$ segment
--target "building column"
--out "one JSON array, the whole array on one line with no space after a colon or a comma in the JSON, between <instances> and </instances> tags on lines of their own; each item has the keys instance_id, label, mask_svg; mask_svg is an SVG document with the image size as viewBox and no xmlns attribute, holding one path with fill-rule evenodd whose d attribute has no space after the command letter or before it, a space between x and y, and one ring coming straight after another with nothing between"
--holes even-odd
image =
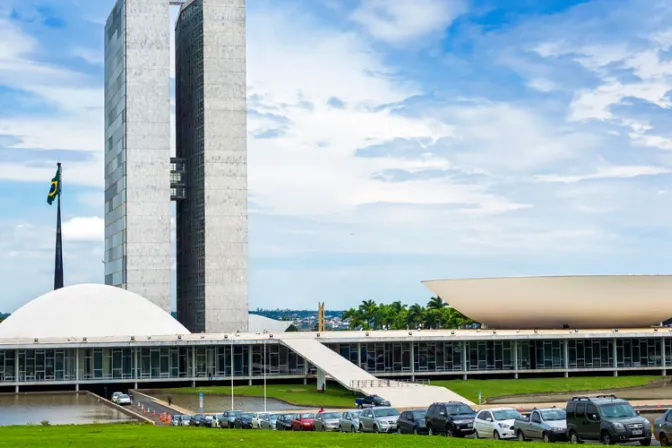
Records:
<instances>
[{"instance_id":1,"label":"building column","mask_svg":"<svg viewBox=\"0 0 672 448\"><path fill-rule=\"evenodd\" d=\"M132 370L133 374L133 378L137 380L139 377L139 369L138 354L138 350L137 346L132 348L133 364L133 368Z\"/></svg>"},{"instance_id":2,"label":"building column","mask_svg":"<svg viewBox=\"0 0 672 448\"><path fill-rule=\"evenodd\" d=\"M410 342L410 359L411 379L413 381L415 381L415 357L414 342Z\"/></svg>"},{"instance_id":3,"label":"building column","mask_svg":"<svg viewBox=\"0 0 672 448\"><path fill-rule=\"evenodd\" d=\"M361 343L357 343L357 365L359 368L363 368L361 366Z\"/></svg>"},{"instance_id":4,"label":"building column","mask_svg":"<svg viewBox=\"0 0 672 448\"><path fill-rule=\"evenodd\" d=\"M79 364L79 360L80 352L79 348L75 348L75 391L79 391L80 388L79 383L80 373Z\"/></svg>"},{"instance_id":5,"label":"building column","mask_svg":"<svg viewBox=\"0 0 672 448\"><path fill-rule=\"evenodd\" d=\"M613 367L614 371L613 372L613 376L616 377L618 376L618 370L617 345L617 339L613 337L612 342L612 349L613 363Z\"/></svg>"},{"instance_id":6,"label":"building column","mask_svg":"<svg viewBox=\"0 0 672 448\"><path fill-rule=\"evenodd\" d=\"M462 341L462 354L463 376L463 380L467 380L468 376L467 377L468 367L467 362L468 358L467 353L467 341Z\"/></svg>"},{"instance_id":7,"label":"building column","mask_svg":"<svg viewBox=\"0 0 672 448\"><path fill-rule=\"evenodd\" d=\"M568 341L566 338L563 342L563 346L564 370L564 377L568 379L569 373L568 350Z\"/></svg>"},{"instance_id":8,"label":"building column","mask_svg":"<svg viewBox=\"0 0 672 448\"><path fill-rule=\"evenodd\" d=\"M513 361L514 375L514 379L518 379L519 378L518 365L518 341L514 340L513 342L512 340L512 353Z\"/></svg>"},{"instance_id":9,"label":"building column","mask_svg":"<svg viewBox=\"0 0 672 448\"><path fill-rule=\"evenodd\" d=\"M666 364L666 349L665 351L666 345L665 338L661 337L660 343L661 347L661 359L662 375L665 376L667 375Z\"/></svg>"},{"instance_id":10,"label":"building column","mask_svg":"<svg viewBox=\"0 0 672 448\"><path fill-rule=\"evenodd\" d=\"M248 377L250 377L248 380L248 385L252 386L253 380L252 382L253 370L253 360L252 345L248 345Z\"/></svg>"},{"instance_id":11,"label":"building column","mask_svg":"<svg viewBox=\"0 0 672 448\"><path fill-rule=\"evenodd\" d=\"M15 373L14 371L15 377L15 383L16 381L15 388L15 393L19 392L19 349L15 350Z\"/></svg>"},{"instance_id":12,"label":"building column","mask_svg":"<svg viewBox=\"0 0 672 448\"><path fill-rule=\"evenodd\" d=\"M304 360L304 370L303 375L304 373L304 380L303 378L304 385L307 385L308 367L309 362L308 361L307 359L303 358Z\"/></svg>"},{"instance_id":13,"label":"building column","mask_svg":"<svg viewBox=\"0 0 672 448\"><path fill-rule=\"evenodd\" d=\"M191 346L191 375L192 379L191 384L192 387L196 387L196 380L195 382L196 374L196 355L195 346Z\"/></svg>"}]
</instances>

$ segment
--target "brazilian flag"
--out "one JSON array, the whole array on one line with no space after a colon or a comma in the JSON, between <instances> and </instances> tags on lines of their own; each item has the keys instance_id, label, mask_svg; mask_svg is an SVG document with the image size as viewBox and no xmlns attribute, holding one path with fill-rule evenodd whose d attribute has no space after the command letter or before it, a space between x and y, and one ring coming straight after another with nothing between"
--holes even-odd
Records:
<instances>
[{"instance_id":1,"label":"brazilian flag","mask_svg":"<svg viewBox=\"0 0 672 448\"><path fill-rule=\"evenodd\" d=\"M59 167L54 177L51 181L50 189L48 195L47 201L49 205L52 205L53 201L60 195L61 191L61 168Z\"/></svg>"}]
</instances>

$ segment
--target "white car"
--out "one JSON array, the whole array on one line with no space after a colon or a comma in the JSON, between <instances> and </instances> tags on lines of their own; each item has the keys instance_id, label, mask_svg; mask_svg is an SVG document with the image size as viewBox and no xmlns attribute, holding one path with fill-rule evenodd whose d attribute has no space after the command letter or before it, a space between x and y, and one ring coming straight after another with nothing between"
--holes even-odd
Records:
<instances>
[{"instance_id":1,"label":"white car","mask_svg":"<svg viewBox=\"0 0 672 448\"><path fill-rule=\"evenodd\" d=\"M517 437L514 428L514 422L518 419L522 419L522 415L513 408L492 408L494 409L481 410L476 416L474 422L474 434L476 438L492 438L496 440L503 439L513 439Z\"/></svg>"},{"instance_id":2,"label":"white car","mask_svg":"<svg viewBox=\"0 0 672 448\"><path fill-rule=\"evenodd\" d=\"M115 402L119 405L130 405L132 404L130 396L127 394L121 394L117 396L117 401Z\"/></svg>"},{"instance_id":3,"label":"white car","mask_svg":"<svg viewBox=\"0 0 672 448\"><path fill-rule=\"evenodd\" d=\"M268 419L271 414L270 412L256 412L258 413L254 413L253 412L254 416L252 420L252 429L261 429L261 421L265 419Z\"/></svg>"},{"instance_id":4,"label":"white car","mask_svg":"<svg viewBox=\"0 0 672 448\"><path fill-rule=\"evenodd\" d=\"M114 392L111 397L110 400L114 403L118 404L118 400L119 396L123 395L123 393L121 392Z\"/></svg>"}]
</instances>

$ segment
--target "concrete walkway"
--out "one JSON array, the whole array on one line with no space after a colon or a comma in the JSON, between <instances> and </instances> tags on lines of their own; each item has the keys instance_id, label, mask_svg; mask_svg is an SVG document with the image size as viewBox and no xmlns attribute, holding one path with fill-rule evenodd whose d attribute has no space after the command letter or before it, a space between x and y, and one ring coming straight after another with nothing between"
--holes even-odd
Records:
<instances>
[{"instance_id":1,"label":"concrete walkway","mask_svg":"<svg viewBox=\"0 0 672 448\"><path fill-rule=\"evenodd\" d=\"M315 339L306 339L286 338L282 337L278 338L282 344L301 356L347 389L367 395L378 395L390 402L392 406L403 408L426 408L433 402L459 401L472 405L472 402L446 388L414 383L401 382L390 380L381 380L362 369Z\"/></svg>"},{"instance_id":2,"label":"concrete walkway","mask_svg":"<svg viewBox=\"0 0 672 448\"><path fill-rule=\"evenodd\" d=\"M168 406L168 403L132 389L133 399L132 410L145 417L153 421L158 426L167 424L160 420L161 413L167 413L171 415L192 415L193 413L186 409L173 405Z\"/></svg>"}]
</instances>

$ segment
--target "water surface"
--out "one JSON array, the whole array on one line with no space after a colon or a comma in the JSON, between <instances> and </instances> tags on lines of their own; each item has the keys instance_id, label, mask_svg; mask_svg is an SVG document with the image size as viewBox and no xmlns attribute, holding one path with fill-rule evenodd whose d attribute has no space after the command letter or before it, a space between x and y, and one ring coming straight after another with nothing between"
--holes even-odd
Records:
<instances>
[{"instance_id":1,"label":"water surface","mask_svg":"<svg viewBox=\"0 0 672 448\"><path fill-rule=\"evenodd\" d=\"M79 394L48 394L0 395L0 426L15 425L39 424L43 421L47 421L52 425L132 422L136 420L122 412L101 402L96 398L88 394L81 393Z\"/></svg>"}]
</instances>

